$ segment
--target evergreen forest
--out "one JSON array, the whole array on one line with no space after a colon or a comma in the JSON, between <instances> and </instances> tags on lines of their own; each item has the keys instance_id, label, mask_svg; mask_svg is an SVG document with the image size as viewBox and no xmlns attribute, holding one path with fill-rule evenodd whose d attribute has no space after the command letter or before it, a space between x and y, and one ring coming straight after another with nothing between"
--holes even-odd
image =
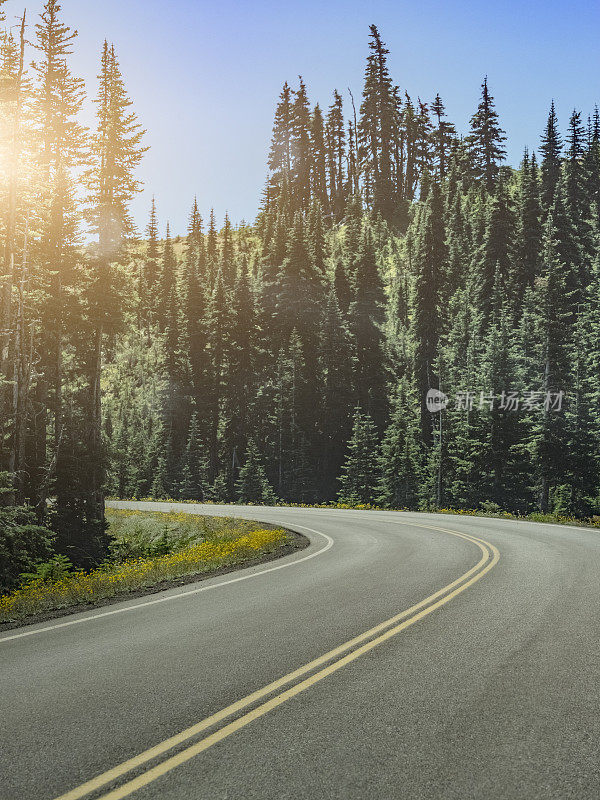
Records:
<instances>
[{"instance_id":1,"label":"evergreen forest","mask_svg":"<svg viewBox=\"0 0 600 800\"><path fill-rule=\"evenodd\" d=\"M404 87L389 73L387 47L375 24L365 34L364 82L355 94L334 90L327 105L314 104L302 77L284 83L276 103L259 213L253 222L201 217L202 187L190 187L188 230L174 232L160 214L160 196L153 199L145 229L136 229L130 210L148 141L112 43L99 47L98 80L89 88L71 69L78 34L65 21L59 0L46 0L36 16L7 27L0 41L0 525L0 562L23 550L43 557L48 544L86 568L106 557L105 496L249 503L370 504L392 509L482 509L592 516L600 510L600 117L598 109L573 109L569 119L558 119L552 99L539 136L516 165L506 161L506 137L493 95L493 76L483 79L478 105L463 128L452 122L441 97L420 98L418 87ZM95 100L96 126L88 130L80 120L87 95ZM429 390L437 390L447 407L431 410Z\"/></svg>"}]
</instances>

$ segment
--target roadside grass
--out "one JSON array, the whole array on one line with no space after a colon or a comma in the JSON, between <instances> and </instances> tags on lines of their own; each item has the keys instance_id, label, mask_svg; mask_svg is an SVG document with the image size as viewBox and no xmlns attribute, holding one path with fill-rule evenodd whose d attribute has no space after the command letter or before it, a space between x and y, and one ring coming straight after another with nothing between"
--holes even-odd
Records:
<instances>
[{"instance_id":1,"label":"roadside grass","mask_svg":"<svg viewBox=\"0 0 600 800\"><path fill-rule=\"evenodd\" d=\"M557 524L599 529L600 527L600 517L584 518L585 519L553 513L532 512L520 515L505 511L481 510L447 509L443 509L437 509L435 513L493 518L536 522L548 524Z\"/></svg>"},{"instance_id":2,"label":"roadside grass","mask_svg":"<svg viewBox=\"0 0 600 800\"><path fill-rule=\"evenodd\" d=\"M171 552L182 550L205 541L224 541L235 540L243 533L250 533L257 530L257 523L243 519L190 514L180 511L156 512L131 509L119 509L107 507L106 516L109 526L109 533L112 538L110 561L122 561L127 559L158 555L165 555Z\"/></svg>"},{"instance_id":3,"label":"roadside grass","mask_svg":"<svg viewBox=\"0 0 600 800\"><path fill-rule=\"evenodd\" d=\"M57 581L40 576L28 576L22 586L9 594L0 597L0 622L13 622L55 610L92 603L138 591L166 581L229 567L272 552L288 542L288 536L283 529L263 529L258 523L234 518L206 517L175 512L144 512L108 508L107 515L112 542L110 559L98 568L88 572L78 570L66 571Z\"/></svg>"}]
</instances>

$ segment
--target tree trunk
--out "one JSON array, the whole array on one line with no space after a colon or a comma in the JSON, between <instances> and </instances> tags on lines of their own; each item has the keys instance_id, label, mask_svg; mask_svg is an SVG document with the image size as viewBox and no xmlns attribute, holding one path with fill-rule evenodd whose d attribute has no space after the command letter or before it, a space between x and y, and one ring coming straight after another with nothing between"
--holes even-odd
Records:
<instances>
[{"instance_id":1,"label":"tree trunk","mask_svg":"<svg viewBox=\"0 0 600 800\"><path fill-rule=\"evenodd\" d=\"M90 426L91 487L91 498L94 518L104 523L105 517L104 494L104 463L102 443L101 377L102 367L102 351L103 329L102 321L99 320L95 331L94 346L92 358L92 370L90 378L90 388L91 396L90 409L91 413Z\"/></svg>"}]
</instances>

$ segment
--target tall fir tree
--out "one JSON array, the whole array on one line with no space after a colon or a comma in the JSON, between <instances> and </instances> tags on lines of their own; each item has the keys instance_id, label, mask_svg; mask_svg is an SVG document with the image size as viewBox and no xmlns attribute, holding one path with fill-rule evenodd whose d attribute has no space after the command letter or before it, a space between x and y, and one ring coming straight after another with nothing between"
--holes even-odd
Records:
<instances>
[{"instance_id":1,"label":"tall fir tree","mask_svg":"<svg viewBox=\"0 0 600 800\"><path fill-rule=\"evenodd\" d=\"M246 449L244 463L240 471L239 479L236 485L236 491L239 502L246 503L274 504L276 500L274 492L269 483L259 451L254 441L250 440Z\"/></svg>"},{"instance_id":2,"label":"tall fir tree","mask_svg":"<svg viewBox=\"0 0 600 800\"><path fill-rule=\"evenodd\" d=\"M541 156L541 202L543 211L547 215L552 206L560 176L561 166L562 141L558 127L558 119L556 113L554 101L552 101L545 129L542 138L540 150Z\"/></svg>"},{"instance_id":3,"label":"tall fir tree","mask_svg":"<svg viewBox=\"0 0 600 800\"><path fill-rule=\"evenodd\" d=\"M77 34L61 21L61 5L55 0L47 0L35 29L35 47L39 57L35 63L34 110L40 137L39 165L42 189L40 198L41 230L35 253L41 267L36 276L43 298L39 314L44 345L40 349L39 377L34 401L33 428L30 439L30 499L36 506L41 520L47 515L47 497L50 490L63 488L63 481L59 473L63 465L61 449L63 424L64 356L68 336L65 330L65 319L77 308L80 284L77 278L79 231L81 212L75 197L76 172L84 163L87 132L77 120L85 98L83 80L72 75L69 66Z\"/></svg>"},{"instance_id":4,"label":"tall fir tree","mask_svg":"<svg viewBox=\"0 0 600 800\"><path fill-rule=\"evenodd\" d=\"M345 443L350 438L352 415L356 399L353 371L354 362L351 356L351 339L347 324L340 309L335 288L331 286L320 329L319 342L320 398L319 403L319 419L318 426L321 456L320 461L320 478L319 482L321 498L327 500L335 495L335 482L342 464Z\"/></svg>"},{"instance_id":5,"label":"tall fir tree","mask_svg":"<svg viewBox=\"0 0 600 800\"><path fill-rule=\"evenodd\" d=\"M414 508L418 506L420 469L419 421L415 411L417 404L411 396L411 390L407 380L402 380L398 387L393 402L393 409L390 422L383 437L379 457L380 480L378 486L378 502L385 507L394 508Z\"/></svg>"},{"instance_id":6,"label":"tall fir tree","mask_svg":"<svg viewBox=\"0 0 600 800\"><path fill-rule=\"evenodd\" d=\"M362 503L367 504L372 502L376 492L378 479L377 472L377 458L378 440L376 427L369 414L363 412L358 405L354 413L352 434L347 446L347 452L339 480L340 489L338 495L340 501L353 504Z\"/></svg>"},{"instance_id":7,"label":"tall fir tree","mask_svg":"<svg viewBox=\"0 0 600 800\"><path fill-rule=\"evenodd\" d=\"M487 75L482 85L482 92L481 99L476 112L471 119L470 124L471 131L468 138L469 145L473 162L473 173L475 178L481 181L486 190L490 193L494 193L500 165L504 161L506 154L504 144L506 136L499 123L499 118L495 108L494 99L488 90Z\"/></svg>"},{"instance_id":8,"label":"tall fir tree","mask_svg":"<svg viewBox=\"0 0 600 800\"><path fill-rule=\"evenodd\" d=\"M554 398L567 391L571 383L571 357L572 335L569 324L570 312L569 294L565 278L564 264L560 259L556 228L552 215L547 221L544 234L544 270L537 289L537 339L539 343L539 363L541 368L537 376L543 401L550 395ZM535 474L538 506L542 512L548 512L553 491L566 482L568 466L564 456L569 450L569 434L566 414L554 412L545 403L542 411L534 418L531 444L536 466ZM564 407L571 401L565 397Z\"/></svg>"},{"instance_id":9,"label":"tall fir tree","mask_svg":"<svg viewBox=\"0 0 600 800\"><path fill-rule=\"evenodd\" d=\"M514 271L510 289L517 312L522 304L526 288L532 288L541 268L542 216L539 187L538 172L534 153L531 158L526 150L521 166L519 189L517 199L517 211Z\"/></svg>"},{"instance_id":10,"label":"tall fir tree","mask_svg":"<svg viewBox=\"0 0 600 800\"><path fill-rule=\"evenodd\" d=\"M502 284L505 288L513 278L515 258L514 254L515 244L515 220L511 197L505 181L500 179L494 196L489 200L487 218L479 266L479 286L480 294L479 303L483 313L483 323L486 324L490 314L496 273L498 271Z\"/></svg>"},{"instance_id":11,"label":"tall fir tree","mask_svg":"<svg viewBox=\"0 0 600 800\"><path fill-rule=\"evenodd\" d=\"M349 323L355 361L355 379L359 404L375 423L377 430L381 432L385 424L388 408L387 366L385 362L385 294L374 245L372 233L369 228L365 226L354 278L354 298L349 311Z\"/></svg>"},{"instance_id":12,"label":"tall fir tree","mask_svg":"<svg viewBox=\"0 0 600 800\"><path fill-rule=\"evenodd\" d=\"M311 196L312 153L311 148L311 121L310 108L306 88L302 77L299 77L299 88L294 93L294 99L292 103L292 110L291 129L292 133L291 148L292 163L290 176L293 210L306 210L310 204Z\"/></svg>"},{"instance_id":13,"label":"tall fir tree","mask_svg":"<svg viewBox=\"0 0 600 800\"><path fill-rule=\"evenodd\" d=\"M146 233L146 249L141 280L141 300L143 307L143 314L148 325L156 322L156 310L161 295L160 288L161 271L160 266L158 214L155 198L153 195Z\"/></svg>"},{"instance_id":14,"label":"tall fir tree","mask_svg":"<svg viewBox=\"0 0 600 800\"><path fill-rule=\"evenodd\" d=\"M375 25L370 25L369 54L366 67L362 101L360 109L359 136L360 145L359 160L364 164L363 171L365 176L367 201L375 213L380 213L386 221L392 221L395 213L394 202L392 143L395 135L396 117L396 104L393 86L387 63L387 50Z\"/></svg>"},{"instance_id":15,"label":"tall fir tree","mask_svg":"<svg viewBox=\"0 0 600 800\"><path fill-rule=\"evenodd\" d=\"M291 86L286 82L283 87L276 110L270 149L268 159L268 165L270 173L267 185L266 195L267 208L275 204L281 209L287 209L286 197L291 175L293 122L292 93ZM289 203L289 195L287 199Z\"/></svg>"},{"instance_id":16,"label":"tall fir tree","mask_svg":"<svg viewBox=\"0 0 600 800\"><path fill-rule=\"evenodd\" d=\"M457 134L454 125L446 119L446 113L443 101L438 93L431 105L431 111L435 120L435 126L430 135L436 162L435 166L437 175L440 181L444 180L446 176L452 146Z\"/></svg>"},{"instance_id":17,"label":"tall fir tree","mask_svg":"<svg viewBox=\"0 0 600 800\"><path fill-rule=\"evenodd\" d=\"M105 41L102 52L99 89L96 101L98 121L98 127L93 139L93 165L88 172L90 222L98 238L98 253L89 292L89 313L93 339L88 361L89 401L89 426L90 432L87 451L89 459L89 488L83 510L87 519L98 524L97 548L101 549L105 546L102 542L104 525L104 497L103 490L105 463L102 441L101 382L104 333L111 327L117 299L111 282L111 264L121 254L126 236L133 232L133 224L128 203L141 187L134 174L146 149L142 144L144 132L131 109L132 103L127 94L114 47Z\"/></svg>"},{"instance_id":18,"label":"tall fir tree","mask_svg":"<svg viewBox=\"0 0 600 800\"><path fill-rule=\"evenodd\" d=\"M346 191L344 168L346 148L344 118L342 98L338 91L334 91L334 99L329 108L326 123L326 148L329 203L335 221L342 218L345 205Z\"/></svg>"},{"instance_id":19,"label":"tall fir tree","mask_svg":"<svg viewBox=\"0 0 600 800\"><path fill-rule=\"evenodd\" d=\"M325 125L322 111L317 103L312 113L310 131L311 157L311 198L317 201L323 209L329 209L329 198L327 188L327 150L325 138Z\"/></svg>"},{"instance_id":20,"label":"tall fir tree","mask_svg":"<svg viewBox=\"0 0 600 800\"><path fill-rule=\"evenodd\" d=\"M433 182L421 215L415 259L415 287L413 327L413 334L415 345L415 375L420 413L421 440L427 446L431 445L433 434L433 418L426 406L426 395L429 390L437 388L438 380L435 369L440 331L440 300L447 263L447 250L440 188L437 182Z\"/></svg>"}]
</instances>

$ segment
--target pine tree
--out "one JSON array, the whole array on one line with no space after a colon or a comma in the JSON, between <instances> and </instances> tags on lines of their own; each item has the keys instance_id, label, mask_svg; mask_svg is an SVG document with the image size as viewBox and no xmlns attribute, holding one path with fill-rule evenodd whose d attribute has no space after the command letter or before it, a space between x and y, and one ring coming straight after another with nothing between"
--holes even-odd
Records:
<instances>
[{"instance_id":1,"label":"pine tree","mask_svg":"<svg viewBox=\"0 0 600 800\"><path fill-rule=\"evenodd\" d=\"M435 156L437 177L441 181L445 179L452 145L457 135L454 125L445 119L446 116L445 107L438 92L431 106L431 110L436 121L436 126L431 133L432 145Z\"/></svg>"},{"instance_id":2,"label":"pine tree","mask_svg":"<svg viewBox=\"0 0 600 800\"><path fill-rule=\"evenodd\" d=\"M594 112L585 155L585 160L584 171L586 176L587 190L587 196L591 206L590 211L590 218L597 227L600 217L600 111L596 105Z\"/></svg>"},{"instance_id":3,"label":"pine tree","mask_svg":"<svg viewBox=\"0 0 600 800\"><path fill-rule=\"evenodd\" d=\"M299 423L301 409L298 389L305 367L302 344L297 331L293 330L287 343L281 347L276 355L274 367L262 392L266 400L263 416L268 422L265 438L272 454L273 470L273 482L280 497L293 498L294 484L298 471L300 444L302 434Z\"/></svg>"},{"instance_id":4,"label":"pine tree","mask_svg":"<svg viewBox=\"0 0 600 800\"><path fill-rule=\"evenodd\" d=\"M570 358L571 338L569 330L569 294L566 286L564 264L560 261L553 218L551 216L546 224L544 236L544 271L538 287L537 316L538 339L540 348L539 361L543 370L538 377L544 399L550 393L556 395L561 392L567 393L570 382ZM567 464L564 455L569 452L569 435L566 415L544 408L534 421L532 444L536 467L536 485L539 507L542 512L548 512L552 489L564 483L567 475Z\"/></svg>"},{"instance_id":5,"label":"pine tree","mask_svg":"<svg viewBox=\"0 0 600 800\"><path fill-rule=\"evenodd\" d=\"M370 25L370 53L367 59L363 97L360 109L359 136L360 146L359 158L364 165L368 189L367 199L375 213L380 213L386 221L391 222L394 217L394 206L393 165L391 144L395 137L396 104L393 86L389 73L386 56L390 53L386 48L375 25Z\"/></svg>"},{"instance_id":6,"label":"pine tree","mask_svg":"<svg viewBox=\"0 0 600 800\"><path fill-rule=\"evenodd\" d=\"M346 147L342 96L334 90L334 99L329 108L326 125L327 168L329 199L329 205L332 211L334 220L338 221L342 217L345 204L346 194L344 167Z\"/></svg>"},{"instance_id":7,"label":"pine tree","mask_svg":"<svg viewBox=\"0 0 600 800\"><path fill-rule=\"evenodd\" d=\"M312 349L316 339L314 323L318 318L318 300L322 291L321 276L317 273L313 260L310 256L303 215L297 212L290 235L287 256L280 269L277 284L277 320L283 342L287 340L293 328L298 330L304 343Z\"/></svg>"},{"instance_id":8,"label":"pine tree","mask_svg":"<svg viewBox=\"0 0 600 800\"><path fill-rule=\"evenodd\" d=\"M493 97L489 92L486 77L482 85L482 95L477 111L470 120L471 133L468 138L473 164L473 171L475 178L481 181L488 192L494 192L499 171L499 166L506 156L506 152L503 143L506 139L505 133L500 126Z\"/></svg>"},{"instance_id":9,"label":"pine tree","mask_svg":"<svg viewBox=\"0 0 600 800\"><path fill-rule=\"evenodd\" d=\"M254 441L250 440L246 449L244 465L242 466L236 488L239 503L259 503L271 506L277 502L274 492L268 481L259 451Z\"/></svg>"},{"instance_id":10,"label":"pine tree","mask_svg":"<svg viewBox=\"0 0 600 800\"><path fill-rule=\"evenodd\" d=\"M419 177L417 165L417 147L418 129L415 108L409 95L406 92L401 116L403 140L402 159L398 172L403 172L403 182L401 194L404 201L411 203L414 199Z\"/></svg>"},{"instance_id":11,"label":"pine tree","mask_svg":"<svg viewBox=\"0 0 600 800\"><path fill-rule=\"evenodd\" d=\"M358 194L360 190L359 179L358 147L357 134L357 125L356 121L349 120L347 131L348 144L347 163L347 178L345 188L346 195Z\"/></svg>"},{"instance_id":12,"label":"pine tree","mask_svg":"<svg viewBox=\"0 0 600 800\"><path fill-rule=\"evenodd\" d=\"M557 257L562 266L566 295L565 299L570 309L571 317L571 322L574 322L578 306L584 301L584 287L589 274L585 256L585 248L581 241L579 220L574 219L567 195L566 175L562 174L558 184L553 203L548 217L551 221L553 232L553 242ZM542 253L546 252L543 244Z\"/></svg>"},{"instance_id":13,"label":"pine tree","mask_svg":"<svg viewBox=\"0 0 600 800\"><path fill-rule=\"evenodd\" d=\"M105 42L102 54L99 91L96 101L98 112L98 129L94 139L95 166L88 173L90 192L90 218L99 238L99 247L102 257L116 257L125 237L133 231L133 224L128 206L129 201L140 189L140 183L135 177L135 171L147 149L141 144L145 132L140 126L134 113L130 110L132 103L127 94L114 47Z\"/></svg>"},{"instance_id":14,"label":"pine tree","mask_svg":"<svg viewBox=\"0 0 600 800\"><path fill-rule=\"evenodd\" d=\"M326 244L322 208L318 200L315 200L311 206L308 218L308 228L307 232L308 244L308 248L313 267L317 276L321 278L325 276L326 266Z\"/></svg>"},{"instance_id":15,"label":"pine tree","mask_svg":"<svg viewBox=\"0 0 600 800\"><path fill-rule=\"evenodd\" d=\"M249 432L252 428L253 402L256 392L258 357L257 351L258 337L256 318L255 300L249 280L248 267L246 260L242 258L231 302L229 334L227 345L227 376L225 380L224 414L228 422L226 436L227 463L233 463L233 453L243 453L246 448Z\"/></svg>"},{"instance_id":16,"label":"pine tree","mask_svg":"<svg viewBox=\"0 0 600 800\"><path fill-rule=\"evenodd\" d=\"M162 255L160 270L160 279L158 293L157 318L159 330L164 333L169 321L169 306L176 291L177 273L177 265L170 230L170 223L167 221L165 238Z\"/></svg>"},{"instance_id":17,"label":"pine tree","mask_svg":"<svg viewBox=\"0 0 600 800\"><path fill-rule=\"evenodd\" d=\"M377 472L378 439L375 425L369 414L364 413L358 405L354 414L352 435L347 446L347 453L339 481L340 489L338 495L339 501L353 504L362 503L373 503L376 497L378 479Z\"/></svg>"},{"instance_id":18,"label":"pine tree","mask_svg":"<svg viewBox=\"0 0 600 800\"><path fill-rule=\"evenodd\" d=\"M220 270L223 281L228 292L233 286L236 276L235 259L232 226L228 214L226 214L222 234L222 243L220 255Z\"/></svg>"},{"instance_id":19,"label":"pine tree","mask_svg":"<svg viewBox=\"0 0 600 800\"><path fill-rule=\"evenodd\" d=\"M348 198L345 209L344 256L346 264L346 270L351 283L355 282L357 263L360 256L363 234L363 208L361 199L359 195L353 195Z\"/></svg>"},{"instance_id":20,"label":"pine tree","mask_svg":"<svg viewBox=\"0 0 600 800\"><path fill-rule=\"evenodd\" d=\"M34 172L29 169L26 154L28 124L25 106L29 85L24 67L26 11L20 18L18 44L10 34L5 34L2 43L4 99L2 120L5 134L3 155L5 159L3 209L4 242L2 276L0 282L0 453L6 470L10 473L14 492L5 492L4 502L8 504L21 504L25 498L28 488L26 484L27 413L32 375L32 360L28 353L28 329L30 322L26 301L29 278L28 250L30 205L27 201L26 191ZM24 223L25 230L23 248L19 246L19 218L24 203L26 208ZM17 260L20 250L23 255L20 265Z\"/></svg>"},{"instance_id":21,"label":"pine tree","mask_svg":"<svg viewBox=\"0 0 600 800\"><path fill-rule=\"evenodd\" d=\"M511 326L511 317L505 297L505 291L498 266L492 291L491 309L486 336L481 368L484 397L481 412L481 424L484 435L482 461L484 467L482 491L487 499L502 508L523 511L527 508L528 494L527 480L531 472L526 453L526 428L520 415L507 398L514 392L521 393L523 387L518 373L517 360Z\"/></svg>"},{"instance_id":22,"label":"pine tree","mask_svg":"<svg viewBox=\"0 0 600 800\"><path fill-rule=\"evenodd\" d=\"M379 504L391 508L406 508L413 509L418 507L420 463L420 455L418 441L418 419L414 412L417 405L414 398L410 398L410 390L407 382L403 380L398 387L393 403L394 407L389 425L382 440L379 461L380 480L378 487L379 494L377 500Z\"/></svg>"},{"instance_id":23,"label":"pine tree","mask_svg":"<svg viewBox=\"0 0 600 800\"><path fill-rule=\"evenodd\" d=\"M582 248L582 281L587 285L590 279L591 258L594 246L590 222L590 207L588 195L588 176L586 172L585 147L585 130L581 121L581 114L574 110L570 119L567 140L567 150L564 168L564 184L567 209L571 217L577 224L579 241Z\"/></svg>"},{"instance_id":24,"label":"pine tree","mask_svg":"<svg viewBox=\"0 0 600 800\"><path fill-rule=\"evenodd\" d=\"M171 497L177 497L178 493L181 455L184 449L190 416L190 403L188 393L187 355L181 347L186 338L182 335L183 320L180 313L180 302L176 286L173 284L165 305L164 328L165 368L167 382L163 395L162 428L163 435L162 450L166 464L166 487Z\"/></svg>"},{"instance_id":25,"label":"pine tree","mask_svg":"<svg viewBox=\"0 0 600 800\"><path fill-rule=\"evenodd\" d=\"M321 382L320 391L318 428L319 432L321 471L319 486L322 499L328 500L335 496L335 481L341 467L345 442L350 438L352 415L355 403L355 394L353 382L353 369L354 363L351 357L351 340L347 325L340 310L335 290L332 285L329 293L319 335L319 365Z\"/></svg>"},{"instance_id":26,"label":"pine tree","mask_svg":"<svg viewBox=\"0 0 600 800\"><path fill-rule=\"evenodd\" d=\"M435 373L435 367L440 330L440 299L447 263L447 253L441 196L438 184L434 182L419 220L418 242L415 257L416 276L413 325L413 334L415 345L415 376L421 411L420 421L422 442L427 446L433 442L432 416L426 406L426 395L429 389L437 388L438 377Z\"/></svg>"},{"instance_id":27,"label":"pine tree","mask_svg":"<svg viewBox=\"0 0 600 800\"><path fill-rule=\"evenodd\" d=\"M299 88L294 92L295 96L292 107L291 129L292 133L291 148L292 164L291 175L291 190L293 201L293 207L295 211L308 209L311 198L311 178L312 168L311 139L310 135L311 127L310 109L305 85L301 76L299 82Z\"/></svg>"},{"instance_id":28,"label":"pine tree","mask_svg":"<svg viewBox=\"0 0 600 800\"><path fill-rule=\"evenodd\" d=\"M335 263L333 281L333 285L335 292L337 302L341 312L345 317L348 313L353 297L353 291L345 264L343 254L338 252L335 257Z\"/></svg>"},{"instance_id":29,"label":"pine tree","mask_svg":"<svg viewBox=\"0 0 600 800\"><path fill-rule=\"evenodd\" d=\"M518 310L527 288L532 288L541 268L540 261L542 233L541 210L537 169L535 154L530 159L526 150L521 167L517 209L517 218L515 252L515 264L514 275L511 288L511 294Z\"/></svg>"},{"instance_id":30,"label":"pine tree","mask_svg":"<svg viewBox=\"0 0 600 800\"><path fill-rule=\"evenodd\" d=\"M134 175L146 149L141 145L144 133L131 109L131 102L126 91L114 48L105 41L102 54L99 92L97 98L98 128L93 140L94 165L88 172L90 219L94 230L98 236L98 255L89 299L91 320L94 333L92 348L89 359L89 420L90 432L88 448L90 468L88 501L85 506L88 519L98 521L99 530L104 527L104 498L103 493L104 459L101 435L101 386L103 337L111 322L115 298L111 288L111 261L118 257L126 235L132 232L133 226L128 206L129 201L141 187Z\"/></svg>"},{"instance_id":31,"label":"pine tree","mask_svg":"<svg viewBox=\"0 0 600 800\"><path fill-rule=\"evenodd\" d=\"M318 202L323 209L329 208L329 200L327 188L327 150L325 140L325 129L323 115L318 104L314 108L311 120L310 136L311 148L311 197Z\"/></svg>"},{"instance_id":32,"label":"pine tree","mask_svg":"<svg viewBox=\"0 0 600 800\"><path fill-rule=\"evenodd\" d=\"M483 313L483 323L486 323L490 313L494 282L497 269L501 280L505 287L513 275L515 258L514 254L515 222L511 199L508 189L504 181L500 180L497 186L496 192L489 202L487 218L479 267L479 284L480 294L479 303Z\"/></svg>"},{"instance_id":33,"label":"pine tree","mask_svg":"<svg viewBox=\"0 0 600 800\"><path fill-rule=\"evenodd\" d=\"M596 310L586 304L579 309L573 333L572 368L573 377L566 417L569 430L568 473L567 478L569 489L568 504L564 511L579 517L589 517L595 508L599 463L598 454L599 434L596 410L597 396L594 390L593 366L595 359L594 347L595 339L590 312L596 317ZM589 297L593 300L596 294L593 287L596 282L594 277ZM555 507L555 512L564 510Z\"/></svg>"},{"instance_id":34,"label":"pine tree","mask_svg":"<svg viewBox=\"0 0 600 800\"><path fill-rule=\"evenodd\" d=\"M432 138L433 128L427 104L419 101L419 109L415 121L416 125L415 130L415 159L417 172L419 176L421 195L421 199L425 199L428 192L428 182L433 166L433 161Z\"/></svg>"},{"instance_id":35,"label":"pine tree","mask_svg":"<svg viewBox=\"0 0 600 800\"><path fill-rule=\"evenodd\" d=\"M287 217L282 213L278 213L276 219L271 238L267 246L263 246L259 280L257 288L261 296L260 313L263 321L262 326L266 335L267 331L271 331L276 323L278 284L278 278L287 254L288 224ZM266 351L272 351L276 353L281 343L278 339L271 347L265 337L264 345Z\"/></svg>"},{"instance_id":36,"label":"pine tree","mask_svg":"<svg viewBox=\"0 0 600 800\"><path fill-rule=\"evenodd\" d=\"M354 278L355 298L350 306L349 322L355 360L355 379L359 404L373 420L378 431L382 431L387 415L388 399L384 341L385 311L385 298L383 284L378 267L372 234L369 228L365 228Z\"/></svg>"},{"instance_id":37,"label":"pine tree","mask_svg":"<svg viewBox=\"0 0 600 800\"><path fill-rule=\"evenodd\" d=\"M484 437L478 406L471 407L467 394L475 389L480 378L481 348L481 316L475 304L474 276L470 275L465 286L454 293L449 304L448 319L452 322L444 338L443 348L446 367L444 391L449 396L454 395L455 404L447 410L444 419L444 434L446 454L446 470L449 477L445 483L444 489L446 500L450 507L473 508L477 506L482 495L482 475L484 471L482 444ZM458 397L464 398L459 407Z\"/></svg>"},{"instance_id":38,"label":"pine tree","mask_svg":"<svg viewBox=\"0 0 600 800\"><path fill-rule=\"evenodd\" d=\"M406 375L409 365L409 338L408 334L410 325L409 315L411 307L410 298L411 291L410 278L404 261L396 249L392 247L392 253L389 259L391 275L390 286L387 300L386 317L386 349L388 353L388 360L395 379L399 380Z\"/></svg>"},{"instance_id":39,"label":"pine tree","mask_svg":"<svg viewBox=\"0 0 600 800\"><path fill-rule=\"evenodd\" d=\"M280 210L286 207L281 205L281 196L285 186L290 181L292 160L292 126L293 122L292 99L292 90L286 81L283 87L276 110L268 162L270 174L267 186L267 207L278 202Z\"/></svg>"},{"instance_id":40,"label":"pine tree","mask_svg":"<svg viewBox=\"0 0 600 800\"><path fill-rule=\"evenodd\" d=\"M227 300L227 295L220 271L216 279L215 287L209 300L207 312L207 329L208 371L205 389L208 436L209 466L209 480L214 482L222 472L223 465L219 450L219 433L223 410L223 405L226 388L227 364L226 360L229 341L230 319L230 311Z\"/></svg>"},{"instance_id":41,"label":"pine tree","mask_svg":"<svg viewBox=\"0 0 600 800\"><path fill-rule=\"evenodd\" d=\"M189 362L190 393L193 398L196 412L203 421L205 418L205 384L208 372L207 343L207 331L206 256L204 238L202 230L202 221L196 201L194 201L188 229L187 246L184 264L184 307L185 347Z\"/></svg>"},{"instance_id":42,"label":"pine tree","mask_svg":"<svg viewBox=\"0 0 600 800\"><path fill-rule=\"evenodd\" d=\"M158 463L155 471L151 488L151 494L152 498L157 500L166 499L169 497L169 493L166 487L167 483L167 471L166 458L163 456L159 456Z\"/></svg>"},{"instance_id":43,"label":"pine tree","mask_svg":"<svg viewBox=\"0 0 600 800\"><path fill-rule=\"evenodd\" d=\"M562 142L558 127L558 121L553 100L550 110L540 149L541 155L541 202L545 215L549 212L552 206L560 176L561 168L561 160Z\"/></svg>"},{"instance_id":44,"label":"pine tree","mask_svg":"<svg viewBox=\"0 0 600 800\"><path fill-rule=\"evenodd\" d=\"M462 197L457 191L446 215L447 225L448 268L447 272L446 291L443 298L447 303L455 291L464 287L469 276L464 266L470 262L470 244L467 221L465 217L464 205Z\"/></svg>"},{"instance_id":45,"label":"pine tree","mask_svg":"<svg viewBox=\"0 0 600 800\"><path fill-rule=\"evenodd\" d=\"M288 254L278 278L277 321L284 347L294 330L301 345L303 369L298 376L297 392L299 412L296 421L300 437L304 442L306 457L310 459L316 442L318 411L318 337L325 292L323 276L318 273L310 253L316 243L308 241L303 217L297 212L289 241Z\"/></svg>"},{"instance_id":46,"label":"pine tree","mask_svg":"<svg viewBox=\"0 0 600 800\"><path fill-rule=\"evenodd\" d=\"M147 465L149 450L145 420L137 406L132 413L132 423L128 445L128 482L126 488L125 497L141 498L148 494L143 491L148 478L146 469Z\"/></svg>"},{"instance_id":47,"label":"pine tree","mask_svg":"<svg viewBox=\"0 0 600 800\"><path fill-rule=\"evenodd\" d=\"M191 417L181 471L180 494L182 500L200 500L205 499L206 489L206 476L207 464L200 433L200 427L197 412Z\"/></svg>"},{"instance_id":48,"label":"pine tree","mask_svg":"<svg viewBox=\"0 0 600 800\"><path fill-rule=\"evenodd\" d=\"M37 488L30 493L40 518L45 517L47 493L57 475L48 472L47 444L51 447L50 464L61 464L56 452L62 441L65 326L65 317L69 312L69 297L77 292L75 272L81 215L75 199L75 170L83 164L87 133L77 120L85 95L83 81L71 74L69 63L76 34L60 20L61 7L56 0L47 0L35 30L35 46L40 58L35 64L34 111L40 137L39 168L43 187L41 199L41 232L35 255L41 266L36 277L43 296L40 312L41 335L44 339L41 354L35 400L34 460L30 459L30 483ZM48 424L52 425L52 439L47 441ZM48 420L47 408L52 420Z\"/></svg>"},{"instance_id":49,"label":"pine tree","mask_svg":"<svg viewBox=\"0 0 600 800\"><path fill-rule=\"evenodd\" d=\"M148 224L146 230L146 250L143 268L142 281L143 295L141 299L144 307L143 312L147 322L151 324L156 321L156 310L161 293L160 288L161 271L160 264L157 208L155 199L153 195Z\"/></svg>"},{"instance_id":50,"label":"pine tree","mask_svg":"<svg viewBox=\"0 0 600 800\"><path fill-rule=\"evenodd\" d=\"M217 275L219 263L218 240L218 234L216 226L216 221L213 208L211 209L209 221L209 225L206 240L206 267L209 287L213 288L215 280Z\"/></svg>"}]
</instances>

